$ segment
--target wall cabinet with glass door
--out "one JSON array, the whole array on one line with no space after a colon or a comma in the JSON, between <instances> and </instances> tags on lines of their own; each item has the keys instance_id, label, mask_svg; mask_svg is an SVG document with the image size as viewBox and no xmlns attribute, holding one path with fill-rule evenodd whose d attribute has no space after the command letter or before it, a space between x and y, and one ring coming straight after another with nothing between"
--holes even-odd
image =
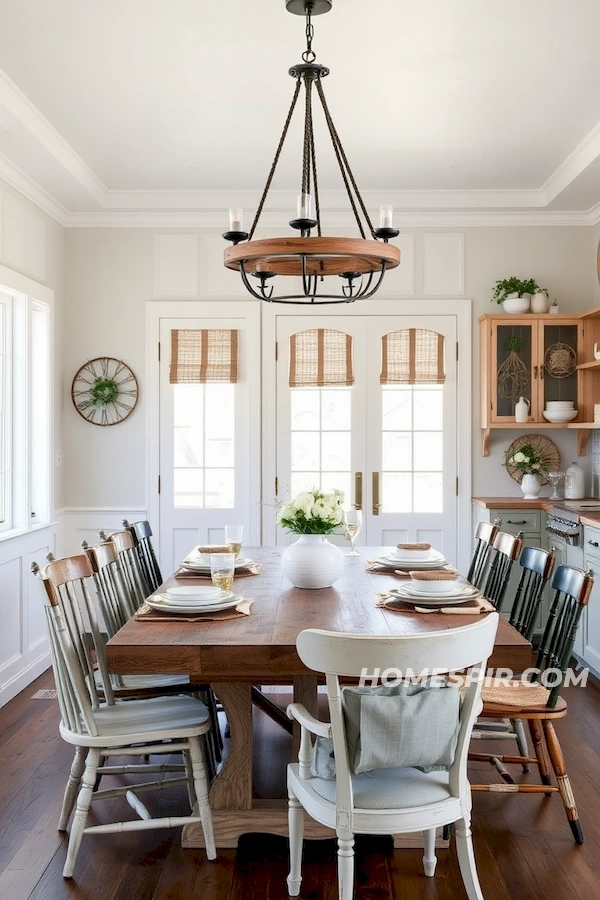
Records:
<instances>
[{"instance_id":1,"label":"wall cabinet with glass door","mask_svg":"<svg viewBox=\"0 0 600 900\"><path fill-rule=\"evenodd\" d=\"M585 455L588 437L591 430L600 428L599 422L594 422L594 405L600 402L600 359L595 357L595 348L600 352L600 307L595 307L581 314L580 318L579 355L579 363L577 367L578 381L578 406L579 414L577 418L569 427L578 429L577 451L579 455Z\"/></svg>"},{"instance_id":2,"label":"wall cabinet with glass door","mask_svg":"<svg viewBox=\"0 0 600 900\"><path fill-rule=\"evenodd\" d=\"M548 401L573 401L577 408L578 389L576 365L578 360L579 318L551 315L505 315L486 315L480 318L480 339L482 383L481 425L483 432L482 453L489 456L489 439L492 428L522 429L528 425L546 429L567 428L567 423L551 423L544 418L543 412ZM528 422L515 422L515 405L521 396L530 403Z\"/></svg>"}]
</instances>

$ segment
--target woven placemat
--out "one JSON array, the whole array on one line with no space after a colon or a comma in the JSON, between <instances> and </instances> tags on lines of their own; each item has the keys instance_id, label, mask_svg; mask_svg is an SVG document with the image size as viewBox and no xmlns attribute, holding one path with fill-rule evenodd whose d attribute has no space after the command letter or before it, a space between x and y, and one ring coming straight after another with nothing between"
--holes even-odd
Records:
<instances>
[{"instance_id":1,"label":"woven placemat","mask_svg":"<svg viewBox=\"0 0 600 900\"><path fill-rule=\"evenodd\" d=\"M181 579L185 580L190 579L211 580L211 576L210 572L203 572L190 570L182 567L179 567L173 576L176 579ZM257 563L256 563L236 569L234 573L234 579L254 575L259 575L261 572L261 565Z\"/></svg>"},{"instance_id":2,"label":"woven placemat","mask_svg":"<svg viewBox=\"0 0 600 900\"><path fill-rule=\"evenodd\" d=\"M251 614L251 607L254 602L254 599L243 598L236 606L225 610L209 613L187 614L176 613L155 609L144 602L134 615L134 619L138 621L149 622L195 622L199 623L216 622L242 618Z\"/></svg>"},{"instance_id":3,"label":"woven placemat","mask_svg":"<svg viewBox=\"0 0 600 900\"><path fill-rule=\"evenodd\" d=\"M494 611L494 607L484 598L481 595L473 598L457 606L453 606L430 608L420 607L417 602L416 606L399 597L383 595L377 600L376 607L383 608L396 612L409 613L420 615L432 613L442 613L446 615L470 615Z\"/></svg>"}]
</instances>

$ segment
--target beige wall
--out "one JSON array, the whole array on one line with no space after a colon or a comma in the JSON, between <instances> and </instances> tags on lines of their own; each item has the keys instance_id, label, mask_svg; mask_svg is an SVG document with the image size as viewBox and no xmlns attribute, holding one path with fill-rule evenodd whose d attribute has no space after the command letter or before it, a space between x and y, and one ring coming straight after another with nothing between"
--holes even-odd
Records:
<instances>
[{"instance_id":1,"label":"beige wall","mask_svg":"<svg viewBox=\"0 0 600 900\"><path fill-rule=\"evenodd\" d=\"M154 244L156 234L175 233L210 235L210 265L217 265L224 243L205 230L83 228L66 230L66 340L63 355L64 435L65 507L144 506L146 502L144 476L144 365L144 310L146 301L156 298ZM447 230L465 233L465 295L473 300L473 494L517 495L518 490L501 465L502 452L514 437L514 432L498 431L492 436L490 457L480 457L478 316L501 310L489 302L495 280L513 275L534 278L558 298L562 312L578 312L600 301L596 271L597 230L583 227L479 227ZM121 357L130 365L140 381L140 401L130 419L114 428L97 428L81 420L67 399L72 375L86 359L103 355ZM553 431L552 435L566 465L575 457L575 433ZM245 295L236 280L219 282L231 286L231 293L221 293L222 299L243 299ZM206 280L200 272L198 298L206 296ZM416 247L423 231L429 233L445 229L414 229ZM218 292L212 291L209 299L216 299ZM173 300L191 298L172 296Z\"/></svg>"}]
</instances>

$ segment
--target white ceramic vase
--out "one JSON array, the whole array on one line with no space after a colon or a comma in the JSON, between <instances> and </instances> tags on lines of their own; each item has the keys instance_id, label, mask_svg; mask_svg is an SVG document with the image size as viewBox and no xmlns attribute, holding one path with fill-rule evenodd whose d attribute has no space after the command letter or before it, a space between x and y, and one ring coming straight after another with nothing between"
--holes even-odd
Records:
<instances>
[{"instance_id":1,"label":"white ceramic vase","mask_svg":"<svg viewBox=\"0 0 600 900\"><path fill-rule=\"evenodd\" d=\"M329 587L341 576L344 566L344 558L341 550L336 546L330 543L325 535L306 534L301 536L283 551L281 562L283 573L298 588L316 589Z\"/></svg>"},{"instance_id":2,"label":"white ceramic vase","mask_svg":"<svg viewBox=\"0 0 600 900\"><path fill-rule=\"evenodd\" d=\"M543 290L538 292L534 293L531 299L531 312L535 314L545 314L549 312L550 304L548 295Z\"/></svg>"},{"instance_id":3,"label":"white ceramic vase","mask_svg":"<svg viewBox=\"0 0 600 900\"><path fill-rule=\"evenodd\" d=\"M537 499L541 489L541 484L537 475L526 473L524 473L521 482L521 489L523 493L523 499Z\"/></svg>"}]
</instances>

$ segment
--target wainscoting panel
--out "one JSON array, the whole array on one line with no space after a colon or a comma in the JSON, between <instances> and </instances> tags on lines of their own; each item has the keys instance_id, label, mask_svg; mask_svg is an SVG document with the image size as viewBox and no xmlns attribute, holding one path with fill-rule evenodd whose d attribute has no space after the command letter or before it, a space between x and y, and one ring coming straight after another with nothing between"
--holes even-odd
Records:
<instances>
[{"instance_id":1,"label":"wainscoting panel","mask_svg":"<svg viewBox=\"0 0 600 900\"><path fill-rule=\"evenodd\" d=\"M21 273L25 273L25 217L26 211L25 206L10 195L5 194L4 201L4 235L3 258L4 263L7 267L12 268Z\"/></svg>"},{"instance_id":2,"label":"wainscoting panel","mask_svg":"<svg viewBox=\"0 0 600 900\"><path fill-rule=\"evenodd\" d=\"M156 299L170 299L197 298L199 293L199 242L197 234L170 234L166 235L154 235L154 269L155 277L154 294Z\"/></svg>"},{"instance_id":3,"label":"wainscoting panel","mask_svg":"<svg viewBox=\"0 0 600 900\"><path fill-rule=\"evenodd\" d=\"M59 550L60 556L71 556L82 552L81 544L84 539L90 546L99 543L98 531L102 530L109 534L123 529L124 518L130 523L147 519L147 512L144 508L124 507L122 508L66 508L61 511L59 517L61 524Z\"/></svg>"},{"instance_id":4,"label":"wainscoting panel","mask_svg":"<svg viewBox=\"0 0 600 900\"><path fill-rule=\"evenodd\" d=\"M0 542L0 582L2 618L2 627L0 631L0 706L5 704L49 667L50 662L46 631L42 584L31 574L31 562L44 563L48 553L56 551L57 529L55 525Z\"/></svg>"},{"instance_id":5,"label":"wainscoting panel","mask_svg":"<svg viewBox=\"0 0 600 900\"><path fill-rule=\"evenodd\" d=\"M463 233L435 233L423 235L422 240L423 264L423 294L430 296L449 296L464 295L465 289L465 237Z\"/></svg>"}]
</instances>

